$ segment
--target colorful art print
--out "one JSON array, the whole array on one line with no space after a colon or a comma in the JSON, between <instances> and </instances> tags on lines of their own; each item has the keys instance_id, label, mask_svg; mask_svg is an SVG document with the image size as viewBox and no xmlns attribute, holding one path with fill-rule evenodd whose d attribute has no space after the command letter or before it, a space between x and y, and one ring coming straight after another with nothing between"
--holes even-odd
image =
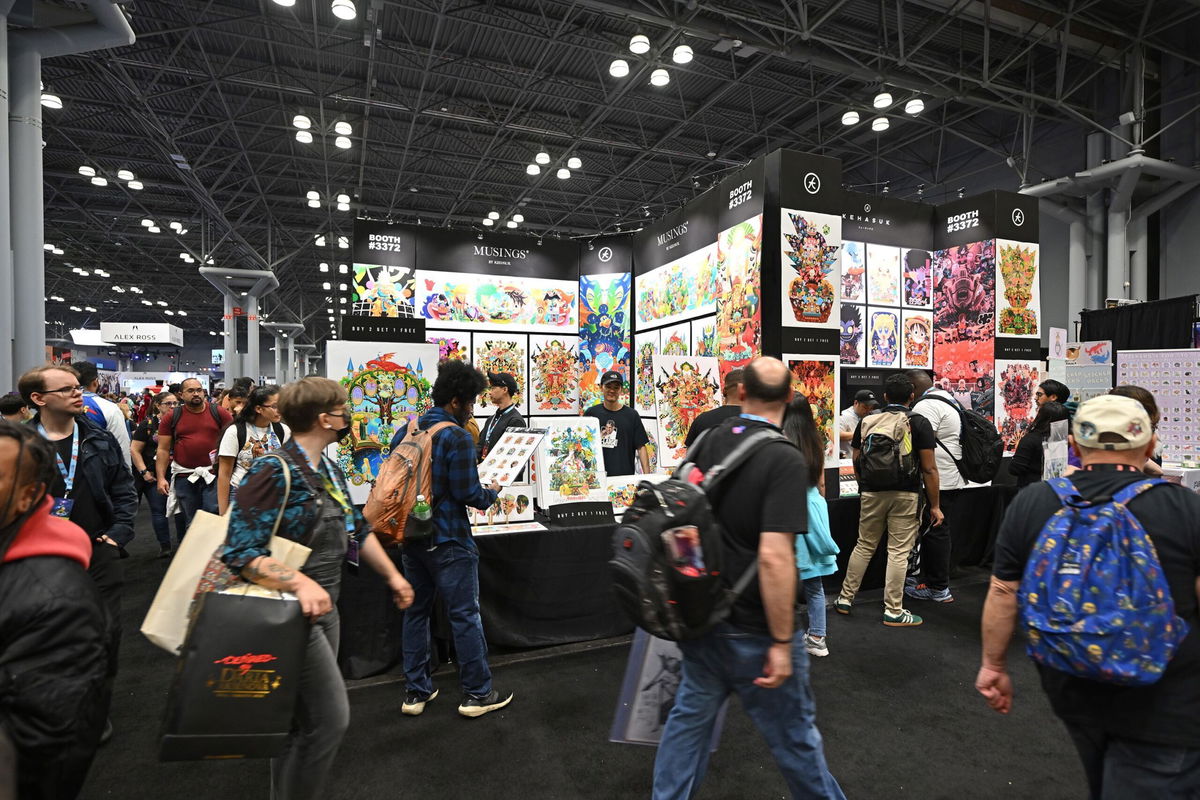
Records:
<instances>
[{"instance_id":1,"label":"colorful art print","mask_svg":"<svg viewBox=\"0 0 1200 800\"><path fill-rule=\"evenodd\" d=\"M1111 340L1097 340L1085 342L1067 342L1066 347L1066 362L1068 366L1105 366L1112 365L1113 361L1112 356L1113 352Z\"/></svg>"},{"instance_id":2,"label":"colorful art print","mask_svg":"<svg viewBox=\"0 0 1200 800\"><path fill-rule=\"evenodd\" d=\"M872 308L868 309L869 321L868 348L868 366L875 368L896 368L900 361L900 316L898 310Z\"/></svg>"},{"instance_id":3,"label":"colorful art print","mask_svg":"<svg viewBox=\"0 0 1200 800\"><path fill-rule=\"evenodd\" d=\"M515 403L522 414L527 412L526 372L528 347L527 337L521 335L487 334L479 333L474 336L473 362L476 368L485 375L492 372L502 372L512 374L518 386L518 391ZM494 407L490 400L489 389L485 388L475 406L474 412L476 417L490 416Z\"/></svg>"},{"instance_id":4,"label":"colorful art print","mask_svg":"<svg viewBox=\"0 0 1200 800\"><path fill-rule=\"evenodd\" d=\"M865 366L865 350L864 343L866 327L864 320L865 307L857 305L841 303L840 361L843 366Z\"/></svg>"},{"instance_id":5,"label":"colorful art print","mask_svg":"<svg viewBox=\"0 0 1200 800\"><path fill-rule=\"evenodd\" d=\"M993 418L994 404L994 340L949 342L944 344L938 340L939 332L935 330L934 369L935 383L953 396L962 404L989 418Z\"/></svg>"},{"instance_id":6,"label":"colorful art print","mask_svg":"<svg viewBox=\"0 0 1200 800\"><path fill-rule=\"evenodd\" d=\"M1049 327L1049 334L1048 358L1056 360L1065 360L1067 344L1065 328Z\"/></svg>"},{"instance_id":7,"label":"colorful art print","mask_svg":"<svg viewBox=\"0 0 1200 800\"><path fill-rule=\"evenodd\" d=\"M579 356L582 369L580 377L581 407L585 409L602 401L599 379L606 371L615 370L628 379L631 354L630 321L629 311L631 278L629 273L581 275L579 282L580 305L579 310Z\"/></svg>"},{"instance_id":8,"label":"colorful art print","mask_svg":"<svg viewBox=\"0 0 1200 800\"><path fill-rule=\"evenodd\" d=\"M615 514L620 514L632 504L637 494L638 488L642 482L659 483L665 480L668 476L660 474L651 474L649 475L619 476L611 476L607 478L607 491Z\"/></svg>"},{"instance_id":9,"label":"colorful art print","mask_svg":"<svg viewBox=\"0 0 1200 800\"><path fill-rule=\"evenodd\" d=\"M867 263L867 294L869 303L879 305L900 306L900 297L901 272L900 265L900 248L867 243L866 247Z\"/></svg>"},{"instance_id":10,"label":"colorful art print","mask_svg":"<svg viewBox=\"0 0 1200 800\"><path fill-rule=\"evenodd\" d=\"M930 369L933 365L932 353L933 335L933 316L931 312L903 310L902 315L902 367L908 369Z\"/></svg>"},{"instance_id":11,"label":"colorful art print","mask_svg":"<svg viewBox=\"0 0 1200 800\"><path fill-rule=\"evenodd\" d=\"M658 331L634 334L634 406L642 416L655 414L653 357L660 354Z\"/></svg>"},{"instance_id":12,"label":"colorful art print","mask_svg":"<svg viewBox=\"0 0 1200 800\"><path fill-rule=\"evenodd\" d=\"M693 354L700 356L715 355L719 361L721 379L733 368L743 367L761 353L761 269L762 215L757 215L718 234L717 288L716 337L716 352L701 352L695 346L696 338L693 334Z\"/></svg>"},{"instance_id":13,"label":"colorful art print","mask_svg":"<svg viewBox=\"0 0 1200 800\"><path fill-rule=\"evenodd\" d=\"M439 361L450 360L470 361L470 334L450 331L443 332L426 330L426 343L438 345L439 355Z\"/></svg>"},{"instance_id":14,"label":"colorful art print","mask_svg":"<svg viewBox=\"0 0 1200 800\"><path fill-rule=\"evenodd\" d=\"M921 249L906 249L901 252L903 304L908 307L925 308L932 308L933 277L932 256L929 251Z\"/></svg>"},{"instance_id":15,"label":"colorful art print","mask_svg":"<svg viewBox=\"0 0 1200 800\"><path fill-rule=\"evenodd\" d=\"M692 354L697 356L718 357L717 326L715 317L706 319L696 320L691 321L691 330Z\"/></svg>"},{"instance_id":16,"label":"colorful art print","mask_svg":"<svg viewBox=\"0 0 1200 800\"><path fill-rule=\"evenodd\" d=\"M637 318L641 327L681 321L713 312L716 298L715 277L716 260L715 245L710 245L639 276L635 280Z\"/></svg>"},{"instance_id":17,"label":"colorful art print","mask_svg":"<svg viewBox=\"0 0 1200 800\"><path fill-rule=\"evenodd\" d=\"M842 243L841 260L841 301L860 303L865 301L866 262L865 243L847 241Z\"/></svg>"},{"instance_id":18,"label":"colorful art print","mask_svg":"<svg viewBox=\"0 0 1200 800\"><path fill-rule=\"evenodd\" d=\"M837 216L781 209L782 240L782 263L792 269L795 273L789 282L786 268L783 277L784 294L782 308L782 325L794 327L812 326L827 327L837 324L836 308L840 291L836 289L841 230L841 219Z\"/></svg>"},{"instance_id":19,"label":"colorful art print","mask_svg":"<svg viewBox=\"0 0 1200 800\"><path fill-rule=\"evenodd\" d=\"M839 410L837 406L838 368L837 360L824 356L785 355L783 359L792 375L792 388L794 393L808 400L823 443L827 466L836 466L838 458L837 451L838 441L836 427Z\"/></svg>"},{"instance_id":20,"label":"colorful art print","mask_svg":"<svg viewBox=\"0 0 1200 800\"><path fill-rule=\"evenodd\" d=\"M534 516L533 493L531 485L521 484L508 487L499 493L495 502L487 510L469 509L472 526L505 524L532 521Z\"/></svg>"},{"instance_id":21,"label":"colorful art print","mask_svg":"<svg viewBox=\"0 0 1200 800\"><path fill-rule=\"evenodd\" d=\"M535 521L531 521L521 523L476 526L472 527L472 536L477 537L491 535L545 531L546 527L542 524Z\"/></svg>"},{"instance_id":22,"label":"colorful art print","mask_svg":"<svg viewBox=\"0 0 1200 800\"><path fill-rule=\"evenodd\" d=\"M354 263L351 302L352 314L378 317L405 318L414 318L415 274L411 268L385 265Z\"/></svg>"},{"instance_id":23,"label":"colorful art print","mask_svg":"<svg viewBox=\"0 0 1200 800\"><path fill-rule=\"evenodd\" d=\"M531 335L530 340L531 351L530 370L533 386L533 394L530 400L530 413L545 414L579 413L580 409L579 381L580 365L577 349L578 337Z\"/></svg>"},{"instance_id":24,"label":"colorful art print","mask_svg":"<svg viewBox=\"0 0 1200 800\"><path fill-rule=\"evenodd\" d=\"M537 455L538 465L537 476L539 496L542 505L547 507L570 502L593 501L607 501L607 493L600 446L599 420L593 417L576 417L546 421L547 432L539 446Z\"/></svg>"},{"instance_id":25,"label":"colorful art print","mask_svg":"<svg viewBox=\"0 0 1200 800\"><path fill-rule=\"evenodd\" d=\"M685 356L691 355L690 336L690 324L684 324L667 327L660 329L660 350L662 355Z\"/></svg>"},{"instance_id":26,"label":"colorful art print","mask_svg":"<svg viewBox=\"0 0 1200 800\"><path fill-rule=\"evenodd\" d=\"M997 336L1026 336L1031 337L1039 335L1040 292L1038 282L1039 245L998 240L996 244L998 265L997 320Z\"/></svg>"},{"instance_id":27,"label":"colorful art print","mask_svg":"<svg viewBox=\"0 0 1200 800\"><path fill-rule=\"evenodd\" d=\"M348 393L347 412L351 433L331 448L331 453L348 479L353 503L364 503L371 486L390 450L390 443L396 432L432 406L431 388L438 361L436 346L427 344L409 345L389 345L389 351L382 351L378 345L355 342L332 341L327 344L326 359L328 377L339 382Z\"/></svg>"},{"instance_id":28,"label":"colorful art print","mask_svg":"<svg viewBox=\"0 0 1200 800\"><path fill-rule=\"evenodd\" d=\"M1004 442L1005 453L1011 454L1035 417L1037 408L1034 395L1035 387L1042 380L1039 362L997 360L995 364L1000 401L996 408L997 428Z\"/></svg>"},{"instance_id":29,"label":"colorful art print","mask_svg":"<svg viewBox=\"0 0 1200 800\"><path fill-rule=\"evenodd\" d=\"M641 475L646 474L653 475L659 472L660 468L658 461L658 424L656 419L641 418L649 440L646 446L646 450L649 467L648 473L643 473L640 459L635 459L635 474Z\"/></svg>"},{"instance_id":30,"label":"colorful art print","mask_svg":"<svg viewBox=\"0 0 1200 800\"><path fill-rule=\"evenodd\" d=\"M692 423L699 414L720 406L720 385L718 381L719 370L717 360L710 358L655 356L653 360L659 441L659 465L664 466L677 466L686 452L685 440Z\"/></svg>"},{"instance_id":31,"label":"colorful art print","mask_svg":"<svg viewBox=\"0 0 1200 800\"><path fill-rule=\"evenodd\" d=\"M490 325L551 333L576 332L578 324L577 309L578 282L506 276L417 270L415 304L417 315L431 321L440 327L477 329Z\"/></svg>"},{"instance_id":32,"label":"colorful art print","mask_svg":"<svg viewBox=\"0 0 1200 800\"><path fill-rule=\"evenodd\" d=\"M520 476L526 464L536 451L537 447L544 435L545 430L527 428L525 429L510 429L504 432L478 467L480 482L485 485L494 481L504 486L514 483Z\"/></svg>"},{"instance_id":33,"label":"colorful art print","mask_svg":"<svg viewBox=\"0 0 1200 800\"><path fill-rule=\"evenodd\" d=\"M990 350L994 337L995 295L995 244L993 239L934 252L934 298L935 360L943 360L937 349L942 344L968 341L987 342Z\"/></svg>"}]
</instances>

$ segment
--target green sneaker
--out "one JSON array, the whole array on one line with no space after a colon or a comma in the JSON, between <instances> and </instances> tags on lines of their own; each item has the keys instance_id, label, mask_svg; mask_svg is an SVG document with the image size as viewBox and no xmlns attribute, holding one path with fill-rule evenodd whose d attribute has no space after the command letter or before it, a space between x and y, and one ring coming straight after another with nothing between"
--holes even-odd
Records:
<instances>
[{"instance_id":1,"label":"green sneaker","mask_svg":"<svg viewBox=\"0 0 1200 800\"><path fill-rule=\"evenodd\" d=\"M851 602L839 596L833 602L833 607L836 612L845 615L850 615L852 606Z\"/></svg>"},{"instance_id":2,"label":"green sneaker","mask_svg":"<svg viewBox=\"0 0 1200 800\"><path fill-rule=\"evenodd\" d=\"M902 609L898 614L892 614L885 611L883 621L884 625L894 627L905 627L918 626L923 623L923 619L919 616L912 613L906 609Z\"/></svg>"}]
</instances>

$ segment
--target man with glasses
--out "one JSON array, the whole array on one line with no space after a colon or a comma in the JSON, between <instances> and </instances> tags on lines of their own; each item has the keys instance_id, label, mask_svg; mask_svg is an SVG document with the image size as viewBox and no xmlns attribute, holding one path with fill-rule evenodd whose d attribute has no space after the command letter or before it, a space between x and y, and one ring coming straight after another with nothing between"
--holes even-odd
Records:
<instances>
[{"instance_id":1,"label":"man with glasses","mask_svg":"<svg viewBox=\"0 0 1200 800\"><path fill-rule=\"evenodd\" d=\"M217 515L218 505L216 477L213 466L221 432L233 421L229 412L206 400L204 387L197 378L188 378L181 384L180 397L182 405L161 417L156 462L158 489L164 495L169 496L173 491L186 530L198 509Z\"/></svg>"},{"instance_id":2,"label":"man with glasses","mask_svg":"<svg viewBox=\"0 0 1200 800\"><path fill-rule=\"evenodd\" d=\"M1047 402L1056 402L1064 404L1071 400L1071 394L1069 388L1059 381L1052 379L1048 379L1039 384L1035 391L1034 398L1036 403L1039 408Z\"/></svg>"},{"instance_id":3,"label":"man with glasses","mask_svg":"<svg viewBox=\"0 0 1200 800\"><path fill-rule=\"evenodd\" d=\"M85 531L91 540L92 553L88 569L104 606L108 669L103 706L107 715L118 659L123 568L118 560L127 556L124 548L134 537L133 523L138 504L136 490L122 452L112 434L85 415L83 393L78 374L69 366L49 365L30 370L19 379L18 390L29 406L37 411L29 423L55 448L57 467L48 492L53 500L51 514L69 519ZM111 724L105 729L105 737L111 734Z\"/></svg>"}]
</instances>

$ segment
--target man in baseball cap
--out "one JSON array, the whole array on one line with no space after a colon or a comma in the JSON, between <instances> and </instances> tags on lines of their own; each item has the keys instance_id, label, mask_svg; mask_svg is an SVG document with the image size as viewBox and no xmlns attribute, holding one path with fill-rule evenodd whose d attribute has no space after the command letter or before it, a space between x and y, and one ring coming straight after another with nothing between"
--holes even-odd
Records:
<instances>
[{"instance_id":1,"label":"man in baseball cap","mask_svg":"<svg viewBox=\"0 0 1200 800\"><path fill-rule=\"evenodd\" d=\"M485 423L480 433L478 445L477 460L481 462L507 429L526 427L525 421L515 404L514 398L518 395L519 390L517 382L512 374L505 372L488 372L489 387L487 391L489 402L496 407L496 411Z\"/></svg>"},{"instance_id":2,"label":"man in baseball cap","mask_svg":"<svg viewBox=\"0 0 1200 800\"><path fill-rule=\"evenodd\" d=\"M1099 395L1080 405L1074 418L1072 432L1076 447L1087 450L1116 451L1145 450L1155 434L1148 415L1143 406L1131 398L1115 395Z\"/></svg>"},{"instance_id":3,"label":"man in baseball cap","mask_svg":"<svg viewBox=\"0 0 1200 800\"><path fill-rule=\"evenodd\" d=\"M850 458L850 442L856 429L863 418L879 408L879 404L877 398L871 390L863 389L856 392L852 405L843 410L839 417L839 450L841 458Z\"/></svg>"},{"instance_id":4,"label":"man in baseball cap","mask_svg":"<svg viewBox=\"0 0 1200 800\"><path fill-rule=\"evenodd\" d=\"M641 419L634 409L624 405L625 379L621 373L611 370L601 376L600 383L602 390L603 402L588 409L583 414L600 420L602 449L606 473L610 476L630 475L635 473L635 453L640 461L643 473L650 473L649 456L646 446L650 440Z\"/></svg>"}]
</instances>

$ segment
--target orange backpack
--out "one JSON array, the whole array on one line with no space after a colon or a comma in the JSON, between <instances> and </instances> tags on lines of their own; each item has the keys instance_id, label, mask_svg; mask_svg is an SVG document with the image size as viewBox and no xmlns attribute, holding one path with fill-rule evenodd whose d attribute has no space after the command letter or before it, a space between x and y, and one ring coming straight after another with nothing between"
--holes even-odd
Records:
<instances>
[{"instance_id":1,"label":"orange backpack","mask_svg":"<svg viewBox=\"0 0 1200 800\"><path fill-rule=\"evenodd\" d=\"M402 544L408 519L418 495L423 495L432 506L432 449L434 436L445 428L455 426L454 422L441 422L426 430L419 429L415 417L409 424L405 438L393 449L383 464L365 505L363 513L372 530L384 544Z\"/></svg>"}]
</instances>

